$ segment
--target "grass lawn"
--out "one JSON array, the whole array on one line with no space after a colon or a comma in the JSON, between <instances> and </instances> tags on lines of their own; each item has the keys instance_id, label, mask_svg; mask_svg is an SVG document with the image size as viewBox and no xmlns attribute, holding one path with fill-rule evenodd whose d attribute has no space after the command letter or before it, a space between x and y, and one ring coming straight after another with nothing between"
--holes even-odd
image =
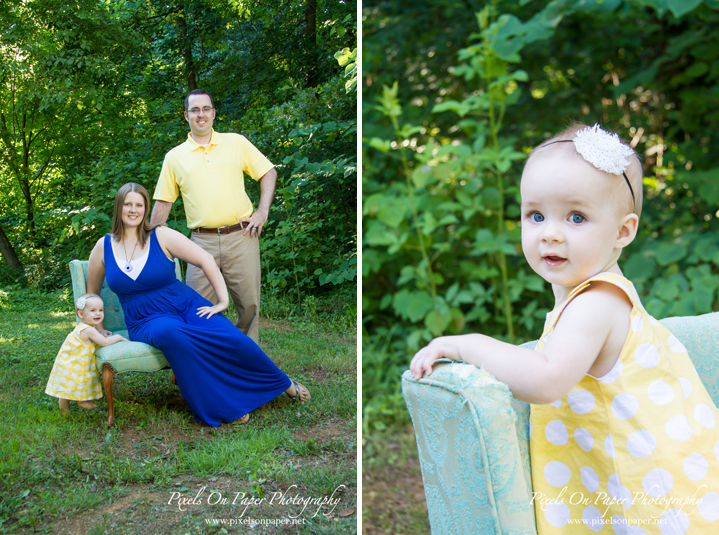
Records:
<instances>
[{"instance_id":1,"label":"grass lawn","mask_svg":"<svg viewBox=\"0 0 719 535\"><path fill-rule=\"evenodd\" d=\"M84 411L72 403L72 415L62 418L55 398L43 394L57 351L75 323L71 297L67 291L45 293L12 287L0 289L0 510L0 533L105 534L305 533L328 534L357 533L357 481L356 324L351 312L289 320L261 320L260 345L283 371L309 388L313 399L304 405L293 404L283 395L253 412L248 425L213 428L196 423L167 370L150 374L115 375L115 423L108 429L106 397L94 411Z\"/></svg>"}]
</instances>

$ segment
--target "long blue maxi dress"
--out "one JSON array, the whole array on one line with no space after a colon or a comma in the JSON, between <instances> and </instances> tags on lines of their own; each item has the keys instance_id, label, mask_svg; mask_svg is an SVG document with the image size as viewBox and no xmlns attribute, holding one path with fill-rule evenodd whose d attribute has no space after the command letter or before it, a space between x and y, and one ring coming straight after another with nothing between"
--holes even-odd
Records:
<instances>
[{"instance_id":1,"label":"long blue maxi dress","mask_svg":"<svg viewBox=\"0 0 719 535\"><path fill-rule=\"evenodd\" d=\"M182 395L197 421L213 426L234 421L278 396L290 387L291 381L269 358L254 341L240 331L223 315L218 314L209 318L196 316L198 307L213 305L175 277L175 263L166 256L153 230L151 236L147 262L135 281L120 269L113 254L110 234L105 236L104 257L107 285L121 300L130 340L144 342L160 349L172 368Z\"/></svg>"}]
</instances>

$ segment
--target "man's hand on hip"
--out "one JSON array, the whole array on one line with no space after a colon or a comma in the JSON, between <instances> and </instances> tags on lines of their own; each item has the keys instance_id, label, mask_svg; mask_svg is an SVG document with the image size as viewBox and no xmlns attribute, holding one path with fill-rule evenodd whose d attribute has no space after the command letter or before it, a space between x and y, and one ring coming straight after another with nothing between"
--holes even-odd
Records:
<instances>
[{"instance_id":1,"label":"man's hand on hip","mask_svg":"<svg viewBox=\"0 0 719 535\"><path fill-rule=\"evenodd\" d=\"M262 229L268 218L268 214L258 209L248 218L244 218L240 219L240 222L248 222L248 224L243 231L243 235L247 235L249 231L250 237L258 237L261 235Z\"/></svg>"}]
</instances>

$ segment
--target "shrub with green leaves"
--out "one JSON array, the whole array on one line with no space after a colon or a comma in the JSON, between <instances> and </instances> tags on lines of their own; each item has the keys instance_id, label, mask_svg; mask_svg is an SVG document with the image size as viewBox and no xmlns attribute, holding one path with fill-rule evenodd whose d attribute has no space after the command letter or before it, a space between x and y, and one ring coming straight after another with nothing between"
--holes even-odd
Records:
<instances>
[{"instance_id":1,"label":"shrub with green leaves","mask_svg":"<svg viewBox=\"0 0 719 535\"><path fill-rule=\"evenodd\" d=\"M278 106L248 113L237 127L249 137L274 146L274 159L279 165L277 189L270 218L262 239L262 252L264 291L300 302L306 294L323 293L342 284L356 284L356 205L357 191L356 122L356 89L346 93L344 75L338 75L319 87L299 91L296 97ZM251 195L259 195L258 185L249 183L247 188Z\"/></svg>"},{"instance_id":2,"label":"shrub with green leaves","mask_svg":"<svg viewBox=\"0 0 719 535\"><path fill-rule=\"evenodd\" d=\"M504 17L494 20L491 6L478 13L478 42L460 51L460 66L453 68L453 74L477 83L479 89L462 101L447 100L434 106L433 113L454 112L463 138L454 140L438 135L423 137L423 143L417 143L417 135L426 134L425 127L401 123L402 109L398 96L399 84L384 88L376 108L391 122L396 139L366 138L363 183L363 300L364 332L368 342L363 351L363 376L370 392L407 366L411 354L437 336L463 333L469 329L492 333L512 342L527 335L545 311L536 297L546 291L542 280L533 273L522 257L518 220L518 175L514 162L524 159L525 154L514 148L514 139L502 135L502 121L507 107L517 101L517 81L526 80L526 73L515 65L521 60L510 33L502 32L511 19ZM384 180L385 173L390 167L402 180Z\"/></svg>"},{"instance_id":3,"label":"shrub with green leaves","mask_svg":"<svg viewBox=\"0 0 719 535\"><path fill-rule=\"evenodd\" d=\"M719 23L715 2L606 1L492 2L471 20L462 5L430 2L401 14L391 3L375 0L367 5L364 47L369 68L365 78L363 120L363 380L365 430L380 429L393 420L407 421L398 382L414 352L437 335L479 332L516 344L539 337L545 313L554 305L550 287L532 272L521 254L518 187L525 156L534 147L575 120L591 124L598 122L617 132L636 149L644 163L644 208L636 241L623 252L620 265L634 282L649 312L658 317L699 314L719 309L719 244L719 175L712 154L719 149L715 115L707 102L719 87L719 53L707 37ZM406 41L408 34L416 37L411 47Z\"/></svg>"}]
</instances>

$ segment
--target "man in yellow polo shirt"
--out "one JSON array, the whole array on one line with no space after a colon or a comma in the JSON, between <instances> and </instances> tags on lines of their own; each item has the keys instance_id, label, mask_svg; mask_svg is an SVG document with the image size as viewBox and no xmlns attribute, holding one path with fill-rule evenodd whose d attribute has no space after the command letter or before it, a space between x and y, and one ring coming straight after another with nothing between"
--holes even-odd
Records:
<instances>
[{"instance_id":1,"label":"man in yellow polo shirt","mask_svg":"<svg viewBox=\"0 0 719 535\"><path fill-rule=\"evenodd\" d=\"M166 155L154 195L155 202L151 218L152 225L165 224L173 204L180 192L183 198L188 226L192 231L191 240L213 255L224 277L238 314L237 327L257 343L259 332L260 276L259 236L267 219L274 194L277 175L273 164L242 135L215 132L212 127L215 113L212 97L204 90L194 90L186 97L184 115L191 128L186 141L169 151ZM218 302L213 290L201 269L189 264L187 272L187 284L211 301ZM260 183L260 198L256 212L244 188L244 172Z\"/></svg>"}]
</instances>

